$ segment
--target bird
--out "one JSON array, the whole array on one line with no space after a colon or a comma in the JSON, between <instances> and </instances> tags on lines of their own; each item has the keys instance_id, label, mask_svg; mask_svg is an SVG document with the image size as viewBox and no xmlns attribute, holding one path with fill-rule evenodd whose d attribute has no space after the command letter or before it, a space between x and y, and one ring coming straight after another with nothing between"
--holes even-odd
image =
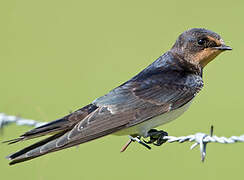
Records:
<instances>
[{"instance_id":1,"label":"bird","mask_svg":"<svg viewBox=\"0 0 244 180\"><path fill-rule=\"evenodd\" d=\"M226 45L220 35L210 30L203 28L193 28L182 32L170 50L166 52L143 70L127 81L109 92L103 96L99 97L89 104L63 117L28 131L17 138L12 140L6 141L10 144L43 136L48 135L48 137L7 156L11 165L33 159L49 153L72 147L110 134L122 136L123 135L128 135L132 137L145 138L149 138L149 141L144 140L143 144L147 147L148 144L161 145L166 141L163 137L167 135L166 131L154 129L179 117L188 109L194 98L203 87L203 83L202 76L204 67L222 52L233 49Z\"/></svg>"}]
</instances>

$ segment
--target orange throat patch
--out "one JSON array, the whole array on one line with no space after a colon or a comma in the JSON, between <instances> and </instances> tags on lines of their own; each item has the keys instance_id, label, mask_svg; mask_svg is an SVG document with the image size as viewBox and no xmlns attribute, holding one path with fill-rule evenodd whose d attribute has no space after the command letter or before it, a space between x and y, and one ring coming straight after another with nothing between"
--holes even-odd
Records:
<instances>
[{"instance_id":1,"label":"orange throat patch","mask_svg":"<svg viewBox=\"0 0 244 180\"><path fill-rule=\"evenodd\" d=\"M208 48L196 54L194 58L194 63L199 64L203 67L204 67L210 62L217 56L222 52L219 50Z\"/></svg>"}]
</instances>

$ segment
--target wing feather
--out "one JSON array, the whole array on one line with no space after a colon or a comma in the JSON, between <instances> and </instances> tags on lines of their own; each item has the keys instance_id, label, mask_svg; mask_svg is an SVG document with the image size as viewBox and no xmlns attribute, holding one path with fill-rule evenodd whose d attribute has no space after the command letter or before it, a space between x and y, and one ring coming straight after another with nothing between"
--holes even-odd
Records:
<instances>
[{"instance_id":1,"label":"wing feather","mask_svg":"<svg viewBox=\"0 0 244 180\"><path fill-rule=\"evenodd\" d=\"M24 161L52 152L80 144L118 131L136 125L154 117L178 108L189 102L203 86L203 82L201 76L201 72L194 73L181 67L175 60L166 53L165 58L160 58L147 68L130 80L101 97L97 99L91 104L92 110L88 111L85 107L85 111L73 117L71 121L60 122L60 125L55 123L51 123L47 126L42 127L44 130L34 130L26 134L28 138L35 137L42 133L45 130L43 135L56 130L54 127L58 126L63 131L40 142L30 146L8 157L13 160L10 164L13 164ZM48 129L53 127L53 130ZM169 61L167 65L167 60Z\"/></svg>"}]
</instances>

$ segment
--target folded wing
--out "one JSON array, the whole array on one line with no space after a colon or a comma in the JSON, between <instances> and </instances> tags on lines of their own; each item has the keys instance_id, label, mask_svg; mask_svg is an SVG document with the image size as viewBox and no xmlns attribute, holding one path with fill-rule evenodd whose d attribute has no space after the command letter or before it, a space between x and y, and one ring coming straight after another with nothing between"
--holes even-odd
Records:
<instances>
[{"instance_id":1,"label":"folded wing","mask_svg":"<svg viewBox=\"0 0 244 180\"><path fill-rule=\"evenodd\" d=\"M7 157L12 161L10 164L26 161L45 154L67 148L116 132L122 129L136 125L154 117L182 106L191 100L202 87L203 85L201 76L180 70L171 70L158 68L151 71L149 70L136 76L129 81L116 88L104 96L97 99L91 104L79 110L81 112L75 112L59 120L51 122L48 124L30 131L21 136L21 140L28 139L55 132L56 134L11 155Z\"/></svg>"}]
</instances>

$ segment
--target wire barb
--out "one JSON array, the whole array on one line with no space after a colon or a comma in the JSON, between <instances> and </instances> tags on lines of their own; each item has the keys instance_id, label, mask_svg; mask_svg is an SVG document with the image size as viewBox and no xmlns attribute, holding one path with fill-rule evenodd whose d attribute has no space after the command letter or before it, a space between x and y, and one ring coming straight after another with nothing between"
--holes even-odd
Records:
<instances>
[{"instance_id":1,"label":"wire barb","mask_svg":"<svg viewBox=\"0 0 244 180\"><path fill-rule=\"evenodd\" d=\"M240 142L244 142L244 134L240 136L232 136L228 138L226 137L220 137L213 135L213 126L211 126L209 135L204 133L197 133L192 135L176 137L174 136L164 136L164 139L169 143L177 142L182 143L187 141L190 142L195 142L190 148L190 149L194 149L195 148L199 145L200 152L201 154L201 159L203 163L206 157L206 148L208 143L215 143L230 144ZM46 124L46 122L39 122L34 120L21 118L21 117L14 116L10 116L3 113L0 113L0 130L4 128L7 125L15 123L16 125L21 126L26 125L24 126L28 126L37 127ZM121 150L121 152L124 152L132 142L137 142L142 145L148 149L151 149L151 147L147 145L147 144L140 140L140 137L135 137L129 136L129 141L125 144Z\"/></svg>"}]
</instances>

